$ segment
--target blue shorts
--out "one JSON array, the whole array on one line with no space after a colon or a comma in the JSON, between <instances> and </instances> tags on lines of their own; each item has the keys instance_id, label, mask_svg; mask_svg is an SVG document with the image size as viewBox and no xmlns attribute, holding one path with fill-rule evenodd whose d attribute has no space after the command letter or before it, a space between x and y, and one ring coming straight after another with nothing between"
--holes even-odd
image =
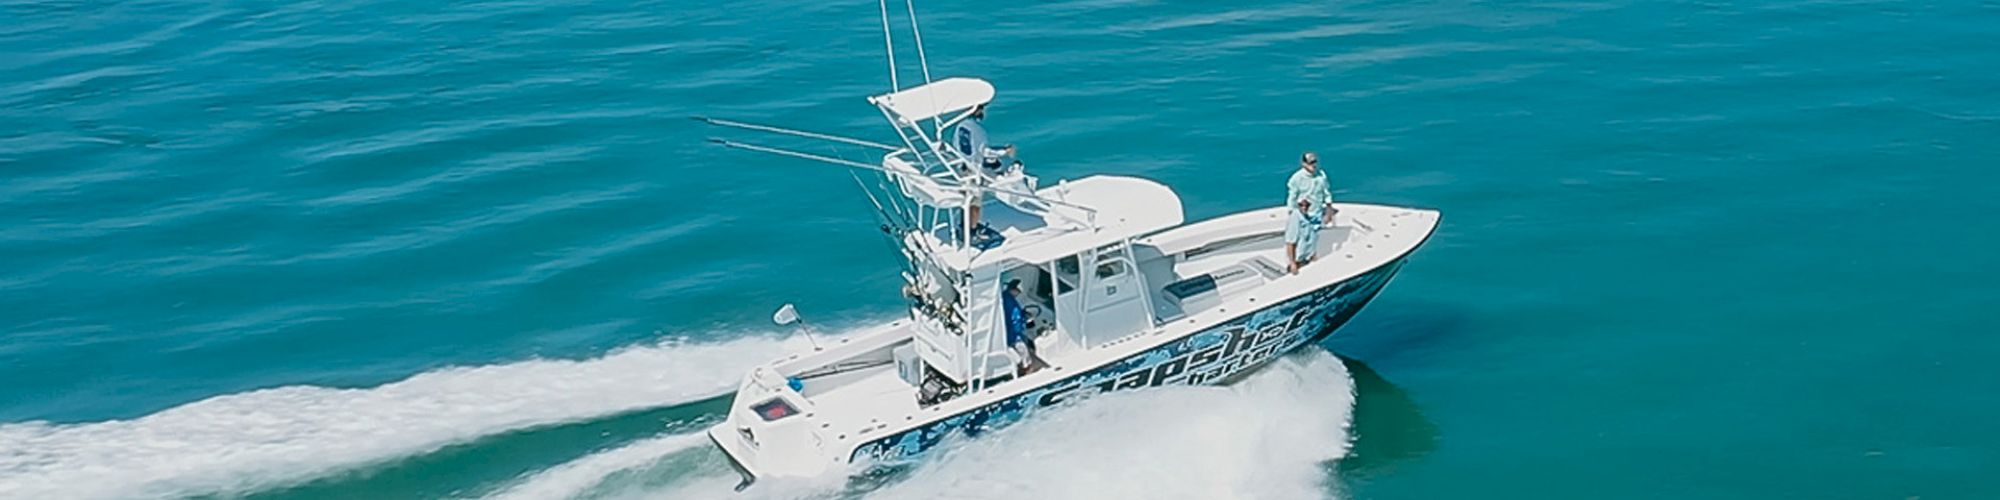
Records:
<instances>
[{"instance_id":1,"label":"blue shorts","mask_svg":"<svg viewBox=\"0 0 2000 500\"><path fill-rule=\"evenodd\" d=\"M1321 228L1321 222L1319 217L1311 217L1298 210L1288 210L1288 217L1284 237L1285 243L1297 245L1295 258L1300 262L1304 262L1310 259L1315 253L1318 234Z\"/></svg>"},{"instance_id":2,"label":"blue shorts","mask_svg":"<svg viewBox=\"0 0 2000 500\"><path fill-rule=\"evenodd\" d=\"M1036 349L1035 343L1031 337L1023 333L1009 333L1007 341L1009 347L1024 346L1030 350Z\"/></svg>"}]
</instances>

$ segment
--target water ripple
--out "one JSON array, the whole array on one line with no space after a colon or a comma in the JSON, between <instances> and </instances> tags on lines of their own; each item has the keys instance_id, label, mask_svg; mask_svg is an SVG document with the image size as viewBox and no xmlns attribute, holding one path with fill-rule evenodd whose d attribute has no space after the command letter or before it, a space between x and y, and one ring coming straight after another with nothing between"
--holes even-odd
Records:
<instances>
[{"instance_id":1,"label":"water ripple","mask_svg":"<svg viewBox=\"0 0 2000 500\"><path fill-rule=\"evenodd\" d=\"M156 173L121 165L82 171L74 171L33 178L15 178L4 184L0 184L0 204L33 201L42 199L67 197L81 191L100 188L108 184L146 178ZM26 137L23 142L32 142L36 138L51 139L62 136L58 134Z\"/></svg>"},{"instance_id":2,"label":"water ripple","mask_svg":"<svg viewBox=\"0 0 2000 500\"><path fill-rule=\"evenodd\" d=\"M492 116L432 125L423 128L391 130L375 135L311 146L296 153L309 162L301 167L310 170L316 163L360 159L414 149L476 139L497 133L530 129L547 129L579 125L593 121L614 121L648 115L652 110L636 109L563 111L509 116Z\"/></svg>"},{"instance_id":3,"label":"water ripple","mask_svg":"<svg viewBox=\"0 0 2000 500\"><path fill-rule=\"evenodd\" d=\"M1313 59L1308 65L1333 69L1350 69L1420 58L1446 57L1462 54L1502 50L1506 47L1491 44L1467 42L1442 42L1436 43L1373 47Z\"/></svg>"},{"instance_id":4,"label":"water ripple","mask_svg":"<svg viewBox=\"0 0 2000 500\"><path fill-rule=\"evenodd\" d=\"M1311 24L1299 29L1287 30L1260 31L1232 37L1226 41L1208 46L1218 49L1238 49L1259 48L1286 43L1305 42L1333 38L1340 38L1366 34L1373 35L1395 34L1402 31L1405 26L1399 23L1383 22L1357 22L1347 23Z\"/></svg>"},{"instance_id":5,"label":"water ripple","mask_svg":"<svg viewBox=\"0 0 2000 500\"><path fill-rule=\"evenodd\" d=\"M682 222L640 231L616 238L609 242L565 251L563 256L533 266L516 275L484 283L483 287L510 287L523 286L548 280L559 274L604 261L612 257L647 247L662 244L725 222L731 218L721 215L707 215Z\"/></svg>"},{"instance_id":6,"label":"water ripple","mask_svg":"<svg viewBox=\"0 0 2000 500\"><path fill-rule=\"evenodd\" d=\"M630 198L647 187L645 183L629 183L605 189L550 195L527 202L484 210L480 214L450 219L441 223L419 227L402 233L374 237L361 241L339 245L329 250L280 260L268 264L281 266L321 261L359 259L394 252L407 252L431 247L486 230L522 222L541 216L598 204Z\"/></svg>"},{"instance_id":7,"label":"water ripple","mask_svg":"<svg viewBox=\"0 0 2000 500\"><path fill-rule=\"evenodd\" d=\"M407 202L421 198L424 194L440 195L448 188L523 169L583 160L603 151L603 147L578 145L523 152L506 152L487 155L437 173L387 186L362 187L326 197L302 201L300 204L311 209L324 209L371 205L392 202Z\"/></svg>"},{"instance_id":8,"label":"water ripple","mask_svg":"<svg viewBox=\"0 0 2000 500\"><path fill-rule=\"evenodd\" d=\"M166 229L187 223L199 217L236 210L251 210L274 198L270 193L218 193L213 197L184 200L165 206L146 209L142 213L104 218L80 222L65 221L0 228L0 242L37 242L92 239L124 231L144 228L156 230Z\"/></svg>"}]
</instances>

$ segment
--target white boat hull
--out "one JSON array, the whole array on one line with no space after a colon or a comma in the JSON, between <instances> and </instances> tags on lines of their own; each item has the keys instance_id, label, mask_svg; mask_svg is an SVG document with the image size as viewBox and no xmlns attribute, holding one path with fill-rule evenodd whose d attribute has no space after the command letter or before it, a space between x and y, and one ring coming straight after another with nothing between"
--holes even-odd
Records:
<instances>
[{"instance_id":1,"label":"white boat hull","mask_svg":"<svg viewBox=\"0 0 2000 500\"><path fill-rule=\"evenodd\" d=\"M1245 313L1215 317L1209 325L1169 338L1145 339L1154 346L1131 354L1086 366L1069 367L1056 377L1026 377L962 397L955 410L917 412L855 433L823 436L813 435L810 448L791 451L758 448L759 438L746 435L747 427L737 424L758 418L741 407L770 393L748 380L729 419L711 429L709 435L743 477L739 490L762 476L812 475L836 466L855 463L892 463L920 455L954 432L972 436L1021 420L1035 409L1075 401L1099 393L1174 384L1216 384L1226 382L1290 351L1320 342L1354 316L1379 293L1430 233L1431 225L1401 251L1362 272ZM862 334L855 343L876 343L870 337L894 335L885 331L878 335Z\"/></svg>"},{"instance_id":2,"label":"white boat hull","mask_svg":"<svg viewBox=\"0 0 2000 500\"><path fill-rule=\"evenodd\" d=\"M891 92L869 97L903 142L890 144L799 130L703 118L710 124L882 150L879 164L723 139L711 140L725 146L879 173L878 184L859 183L900 255L907 317L754 368L745 377L726 418L708 433L745 479L739 490L760 477L812 477L863 464L906 459L925 452L953 433L976 434L1021 420L1035 409L1075 401L1097 393L1172 384L1222 384L1291 350L1317 343L1365 307L1435 229L1441 214L1433 210L1334 202L1309 216L1286 204L1187 224L1179 195L1161 182L1129 176L1093 175L1043 186L1021 170L996 176L985 168L991 151L932 138L978 118L996 93L991 84L976 78L945 78L902 89L891 70ZM1287 269L1297 256L1315 256L1304 268ZM781 308L780 324L796 320L796 312Z\"/></svg>"},{"instance_id":3,"label":"white boat hull","mask_svg":"<svg viewBox=\"0 0 2000 500\"><path fill-rule=\"evenodd\" d=\"M849 460L893 461L924 453L953 431L973 435L1018 421L1035 408L1051 406L1101 393L1173 384L1214 384L1227 381L1294 349L1318 343L1360 311L1400 269L1403 258L1373 271L1254 312L1129 357L1051 382L1028 392L969 411L941 418L923 426L863 442L850 453Z\"/></svg>"}]
</instances>

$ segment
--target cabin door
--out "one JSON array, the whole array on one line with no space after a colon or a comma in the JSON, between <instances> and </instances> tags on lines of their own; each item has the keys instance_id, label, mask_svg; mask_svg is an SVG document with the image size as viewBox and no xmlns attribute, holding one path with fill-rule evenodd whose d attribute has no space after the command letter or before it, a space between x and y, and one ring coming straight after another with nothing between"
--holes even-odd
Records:
<instances>
[{"instance_id":1,"label":"cabin door","mask_svg":"<svg viewBox=\"0 0 2000 500\"><path fill-rule=\"evenodd\" d=\"M1092 348L1151 327L1142 279L1125 246L1121 244L1100 249L1093 255L1080 255L1077 280L1083 284L1066 294L1069 300L1058 300L1058 310L1063 325L1084 348ZM1061 314L1067 305L1069 314Z\"/></svg>"}]
</instances>

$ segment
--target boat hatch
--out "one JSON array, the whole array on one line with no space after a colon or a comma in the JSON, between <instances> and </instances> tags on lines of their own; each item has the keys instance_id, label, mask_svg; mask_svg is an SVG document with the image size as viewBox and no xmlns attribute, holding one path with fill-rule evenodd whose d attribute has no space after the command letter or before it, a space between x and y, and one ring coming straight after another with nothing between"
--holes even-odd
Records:
<instances>
[{"instance_id":1,"label":"boat hatch","mask_svg":"<svg viewBox=\"0 0 2000 500\"><path fill-rule=\"evenodd\" d=\"M1177 300L1184 301L1200 293L1214 291L1217 287L1216 278L1211 274L1203 274L1198 276L1178 281L1164 287L1164 291L1172 296Z\"/></svg>"},{"instance_id":2,"label":"boat hatch","mask_svg":"<svg viewBox=\"0 0 2000 500\"><path fill-rule=\"evenodd\" d=\"M798 413L797 409L787 402L777 397L752 406L752 410L766 422L775 421Z\"/></svg>"}]
</instances>

